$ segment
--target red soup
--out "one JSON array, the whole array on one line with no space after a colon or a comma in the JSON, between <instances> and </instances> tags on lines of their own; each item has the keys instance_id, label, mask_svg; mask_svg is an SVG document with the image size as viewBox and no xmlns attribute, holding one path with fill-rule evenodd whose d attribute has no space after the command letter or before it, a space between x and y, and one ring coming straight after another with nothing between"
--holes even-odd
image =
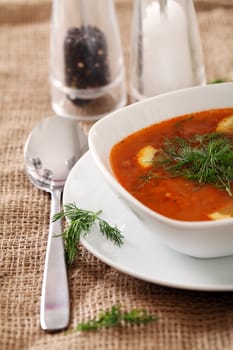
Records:
<instances>
[{"instance_id":1,"label":"red soup","mask_svg":"<svg viewBox=\"0 0 233 350\"><path fill-rule=\"evenodd\" d=\"M132 195L149 208L165 216L175 219L189 221L215 220L233 216L233 108L203 111L173 118L150 126L128 136L112 148L110 158L113 171L117 179Z\"/></svg>"}]
</instances>

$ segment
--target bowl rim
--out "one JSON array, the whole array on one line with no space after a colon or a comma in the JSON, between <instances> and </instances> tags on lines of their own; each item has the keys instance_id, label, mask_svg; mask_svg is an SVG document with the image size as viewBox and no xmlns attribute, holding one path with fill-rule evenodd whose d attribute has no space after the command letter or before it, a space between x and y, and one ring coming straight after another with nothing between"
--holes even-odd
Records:
<instances>
[{"instance_id":1,"label":"bowl rim","mask_svg":"<svg viewBox=\"0 0 233 350\"><path fill-rule=\"evenodd\" d=\"M104 177L111 186L121 195L122 199L126 200L129 204L130 208L135 212L134 208L131 207L130 204L131 203L146 214L164 224L174 227L183 229L187 228L192 231L198 228L202 228L221 227L231 225L233 221L233 217L231 218L226 218L219 220L188 221L175 219L168 217L153 210L148 207L141 202L128 192L118 181L114 175L104 164L98 152L97 152L94 140L94 135L100 127L106 123L106 121L111 120L117 114L121 113L122 109L124 111L135 107L135 105L140 105L147 104L154 100L158 100L167 96L181 94L187 91L197 90L216 89L228 87L233 89L233 82L227 82L219 84L213 84L201 86L197 86L178 90L172 91L145 99L126 106L120 109L121 110L116 110L110 113L96 122L91 128L88 135L88 142L91 153L94 160L100 169ZM166 119L171 119L175 117L170 117ZM149 124L144 126L145 128L150 125ZM137 130L144 129L139 127ZM224 108L223 106L218 108ZM132 133L128 133L129 136ZM133 130L132 134L135 132ZM233 109L233 102L232 107Z\"/></svg>"}]
</instances>

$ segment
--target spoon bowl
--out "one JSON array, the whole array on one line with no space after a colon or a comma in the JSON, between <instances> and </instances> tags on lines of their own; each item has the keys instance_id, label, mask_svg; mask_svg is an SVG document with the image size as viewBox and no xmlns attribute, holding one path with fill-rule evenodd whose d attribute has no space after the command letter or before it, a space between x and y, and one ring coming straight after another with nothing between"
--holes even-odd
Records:
<instances>
[{"instance_id":1,"label":"spoon bowl","mask_svg":"<svg viewBox=\"0 0 233 350\"><path fill-rule=\"evenodd\" d=\"M31 182L38 188L47 192L51 193L51 204L50 223L42 288L40 316L40 321L42 329L49 331L54 331L63 329L67 327L69 320L69 299L68 284L64 252L63 239L61 235L62 231L61 219L53 223L52 219L55 214L61 211L61 195L68 175L72 167L80 157L84 150L81 146L84 142L81 138L79 131L78 124L72 120L57 116L53 116L43 120L33 129L26 142L24 152L25 170Z\"/></svg>"}]
</instances>

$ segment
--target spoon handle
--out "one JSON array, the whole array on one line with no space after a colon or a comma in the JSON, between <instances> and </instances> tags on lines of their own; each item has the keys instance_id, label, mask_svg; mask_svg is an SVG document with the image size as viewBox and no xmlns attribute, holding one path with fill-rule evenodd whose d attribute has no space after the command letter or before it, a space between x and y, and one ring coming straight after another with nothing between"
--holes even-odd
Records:
<instances>
[{"instance_id":1,"label":"spoon handle","mask_svg":"<svg viewBox=\"0 0 233 350\"><path fill-rule=\"evenodd\" d=\"M48 241L46 255L42 289L40 316L40 321L42 329L49 331L54 331L63 329L67 327L69 320L69 310L70 306L69 299L68 283L64 251L63 239L60 235L62 232L62 227L61 220L54 222L52 222L53 215L61 211L61 190L55 190L51 192L52 199L51 202L51 216Z\"/></svg>"}]
</instances>

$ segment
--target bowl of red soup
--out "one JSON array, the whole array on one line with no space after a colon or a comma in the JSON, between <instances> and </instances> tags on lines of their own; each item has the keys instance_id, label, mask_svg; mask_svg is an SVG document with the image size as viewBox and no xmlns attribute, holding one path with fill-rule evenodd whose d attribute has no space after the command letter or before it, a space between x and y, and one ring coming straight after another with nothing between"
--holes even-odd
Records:
<instances>
[{"instance_id":1,"label":"bowl of red soup","mask_svg":"<svg viewBox=\"0 0 233 350\"><path fill-rule=\"evenodd\" d=\"M112 113L98 121L91 129L89 135L89 146L92 156L102 173L105 179L116 193L151 232L157 235L161 241L176 251L196 257L204 258L219 257L233 254L233 82L197 87L176 91L148 99L128 106Z\"/></svg>"}]
</instances>

